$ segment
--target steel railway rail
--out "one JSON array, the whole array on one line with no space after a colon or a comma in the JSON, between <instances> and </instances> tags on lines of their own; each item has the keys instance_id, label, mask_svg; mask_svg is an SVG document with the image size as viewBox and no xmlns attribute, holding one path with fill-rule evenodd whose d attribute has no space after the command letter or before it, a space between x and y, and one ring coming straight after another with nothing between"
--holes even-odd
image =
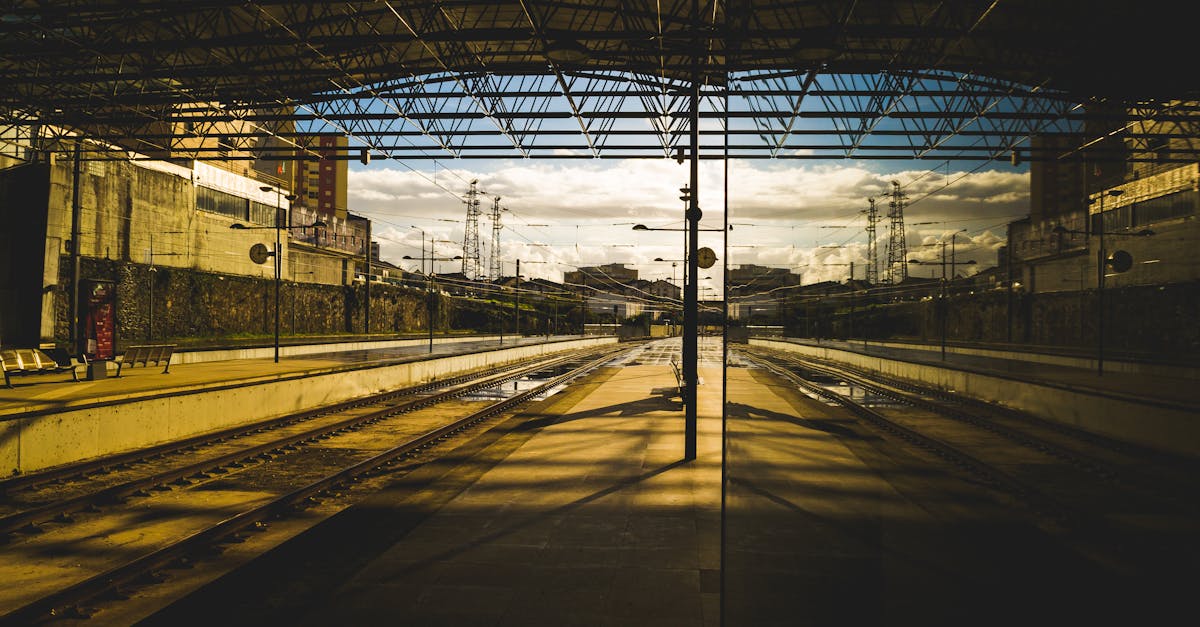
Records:
<instances>
[{"instance_id":1,"label":"steel railway rail","mask_svg":"<svg viewBox=\"0 0 1200 627\"><path fill-rule=\"evenodd\" d=\"M794 371L787 357L767 357L758 353L743 353L748 361L770 371L807 392L845 408L875 427L921 448L971 473L989 485L1004 492L1017 497L1040 513L1061 522L1072 518L1074 514L1070 508L1042 493L1034 487L953 445L938 438L932 437L851 399L813 383Z\"/></svg>"},{"instance_id":2,"label":"steel railway rail","mask_svg":"<svg viewBox=\"0 0 1200 627\"><path fill-rule=\"evenodd\" d=\"M298 462L294 453L279 460L288 462L283 470L269 463L235 469L235 461L224 461L217 466L210 461L206 470L197 470L191 466L170 472L179 484L186 485L216 473L224 473L223 482L243 475L248 485L279 483L283 474L290 481L303 481L302 486L254 507L228 516L220 522L192 532L187 537L17 608L0 617L0 624L24 624L49 617L69 615L86 616L89 612L78 609L80 604L130 584L142 576L208 548L268 518L285 514L319 493L346 484L389 463L416 453L487 418L511 409L553 388L560 386L610 360L625 347L615 350L588 353L587 362L536 387L424 432L382 452L375 452L365 459L347 461L345 455L329 454L329 450L344 451L353 447L329 447ZM431 396L369 410L362 414L311 431L255 446L239 458L275 458L274 452L338 435L346 435L372 424L378 429L386 417L456 397L481 387L491 387L522 375L511 372L489 378L486 384L461 385ZM522 374L586 358L576 354L571 357L550 360L520 370ZM309 466L320 469L316 478L295 469ZM260 469L258 478L253 477L255 468ZM121 516L121 509L116 509L112 515ZM163 476L155 479L162 486ZM337 470L327 470L332 464Z\"/></svg>"},{"instance_id":3,"label":"steel railway rail","mask_svg":"<svg viewBox=\"0 0 1200 627\"><path fill-rule=\"evenodd\" d=\"M1070 426L1045 420L1000 405L966 397L827 360L791 355L773 351L767 352L811 371L845 380L869 392L967 423L1005 438L1016 444L1037 450L1092 474L1113 487L1156 499L1193 515L1200 514L1200 464L1171 454L1120 441Z\"/></svg>"},{"instance_id":4,"label":"steel railway rail","mask_svg":"<svg viewBox=\"0 0 1200 627\"><path fill-rule=\"evenodd\" d=\"M37 533L39 524L47 522L71 522L70 515L135 496L144 496L148 490L259 457L283 451L343 430L356 428L387 416L406 412L552 368L579 358L578 353L516 364L499 371L480 372L343 402L274 419L123 455L117 460L105 458L10 482L4 509L10 510L0 518L0 538L17 533ZM100 475L110 475L113 480L98 489ZM52 483L52 489L35 492L34 488ZM50 492L51 500L38 499L42 492ZM379 407L362 415L356 412L371 407ZM224 445L225 452L212 451ZM64 499L63 493L77 493ZM119 475L134 475L125 480Z\"/></svg>"},{"instance_id":5,"label":"steel railway rail","mask_svg":"<svg viewBox=\"0 0 1200 627\"><path fill-rule=\"evenodd\" d=\"M1114 476L1097 460L1070 449L1061 442L1047 443L1026 432L992 422L987 416L969 412L963 405L912 392L904 392L807 359L772 351L745 351L746 357L814 395L840 405L878 428L940 456L1022 502L1050 523L1049 528L1086 553L1133 571L1147 572L1174 561L1179 529L1197 529L1195 508L1181 499L1150 499L1139 486L1109 480ZM907 409L874 409L806 379L832 375L911 406Z\"/></svg>"}]
</instances>

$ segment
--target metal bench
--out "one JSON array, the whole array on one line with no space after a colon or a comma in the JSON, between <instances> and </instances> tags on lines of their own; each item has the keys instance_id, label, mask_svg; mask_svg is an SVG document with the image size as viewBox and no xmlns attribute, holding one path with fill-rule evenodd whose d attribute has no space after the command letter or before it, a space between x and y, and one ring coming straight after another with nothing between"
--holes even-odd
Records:
<instances>
[{"instance_id":1,"label":"metal bench","mask_svg":"<svg viewBox=\"0 0 1200 627\"><path fill-rule=\"evenodd\" d=\"M162 345L141 345L128 347L116 362L117 366L116 376L120 376L122 368L126 366L132 367L139 364L148 367L152 361L155 366L164 364L163 374L169 373L169 367L172 354L176 345L170 344Z\"/></svg>"},{"instance_id":2,"label":"metal bench","mask_svg":"<svg viewBox=\"0 0 1200 627\"><path fill-rule=\"evenodd\" d=\"M87 365L86 357L81 356L79 360L73 359L69 356L65 356L67 362L61 363L39 349L9 349L0 351L0 366L3 370L5 388L12 388L11 378L15 376L24 376L40 374L53 374L70 372L74 381L79 382L77 367Z\"/></svg>"}]
</instances>

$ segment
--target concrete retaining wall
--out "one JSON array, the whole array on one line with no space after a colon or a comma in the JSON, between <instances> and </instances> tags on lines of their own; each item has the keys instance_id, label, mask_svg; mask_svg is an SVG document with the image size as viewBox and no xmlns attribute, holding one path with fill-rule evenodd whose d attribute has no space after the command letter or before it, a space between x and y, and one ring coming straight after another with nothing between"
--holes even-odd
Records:
<instances>
[{"instance_id":1,"label":"concrete retaining wall","mask_svg":"<svg viewBox=\"0 0 1200 627\"><path fill-rule=\"evenodd\" d=\"M55 411L15 417L0 423L0 467L6 475L23 474L264 420L362 396L375 394L461 373L489 368L524 358L617 342L615 337L570 340L505 348L427 360L385 365L330 368L325 370L266 376L252 381L216 382L192 389L165 390L157 396L93 402L69 402Z\"/></svg>"},{"instance_id":2,"label":"concrete retaining wall","mask_svg":"<svg viewBox=\"0 0 1200 627\"><path fill-rule=\"evenodd\" d=\"M1200 417L1195 408L1160 402L1149 403L1143 400L1127 398L1118 394L1072 389L1067 386L1048 383L1035 383L999 376L877 357L838 349L762 339L751 339L749 344L833 360L898 378L909 380L978 399L997 403L1038 416L1116 439L1194 457L1200 456Z\"/></svg>"}]
</instances>

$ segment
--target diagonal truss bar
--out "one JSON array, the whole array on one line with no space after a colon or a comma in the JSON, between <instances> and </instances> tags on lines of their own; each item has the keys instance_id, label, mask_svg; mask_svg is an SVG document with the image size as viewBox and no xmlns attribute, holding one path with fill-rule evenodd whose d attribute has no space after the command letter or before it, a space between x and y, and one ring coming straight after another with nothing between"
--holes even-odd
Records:
<instances>
[{"instance_id":1,"label":"diagonal truss bar","mask_svg":"<svg viewBox=\"0 0 1200 627\"><path fill-rule=\"evenodd\" d=\"M396 7L392 0L384 0L384 5L434 59L444 73L453 78L463 92L468 95L478 110L494 123L512 143L514 149L523 157L529 156L519 139L513 136L511 127L507 127L495 117L496 111L476 95L474 87L481 83L491 88L491 74L487 72L484 60L475 52L469 49L465 42L452 40L443 42L451 48L457 59L468 59L478 67L483 73L475 75L473 82L477 85L469 85L460 72L456 71L454 67L463 67L464 63L447 63L443 55L428 41L422 37L412 16L406 18ZM431 3L425 15L419 16L421 24L440 21L454 31L458 29L456 22L442 2ZM463 11L463 20L467 12Z\"/></svg>"}]
</instances>

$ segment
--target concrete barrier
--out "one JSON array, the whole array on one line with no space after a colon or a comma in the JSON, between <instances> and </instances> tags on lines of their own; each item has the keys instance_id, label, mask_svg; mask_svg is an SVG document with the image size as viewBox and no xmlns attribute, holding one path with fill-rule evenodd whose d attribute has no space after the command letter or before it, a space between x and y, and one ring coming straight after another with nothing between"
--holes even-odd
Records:
<instances>
[{"instance_id":1,"label":"concrete barrier","mask_svg":"<svg viewBox=\"0 0 1200 627\"><path fill-rule=\"evenodd\" d=\"M289 357L337 352L384 349L424 345L430 344L428 337L418 339L414 338L395 340L367 340L335 343L292 345L280 345L280 357ZM243 348L192 350L176 350L173 355L171 364L185 364L242 359L256 359L274 357L274 346L256 346ZM435 336L433 343L439 345L466 342L478 342L498 340L498 334L487 336Z\"/></svg>"},{"instance_id":2,"label":"concrete barrier","mask_svg":"<svg viewBox=\"0 0 1200 627\"><path fill-rule=\"evenodd\" d=\"M334 403L406 387L462 373L486 369L526 358L618 342L610 336L507 347L471 353L410 362L351 365L265 376L243 381L217 381L191 388L164 389L155 394L137 398L65 402L55 410L15 416L0 423L0 462L6 474L23 474L80 461L102 457L201 434L257 422Z\"/></svg>"},{"instance_id":3,"label":"concrete barrier","mask_svg":"<svg viewBox=\"0 0 1200 627\"><path fill-rule=\"evenodd\" d=\"M1097 368L1097 362L1094 357L1048 353L965 346L946 346L947 353L981 356L985 357L1071 367L1093 370ZM1104 363L1105 372L1138 374L1200 379L1200 368L1180 365L1133 361L1125 361L1118 359L1106 359ZM871 346L912 350L941 351L940 345L927 343L887 341L870 341Z\"/></svg>"},{"instance_id":4,"label":"concrete barrier","mask_svg":"<svg viewBox=\"0 0 1200 627\"><path fill-rule=\"evenodd\" d=\"M1200 457L1200 415L1196 408L1168 402L1131 398L1120 394L1080 389L1050 382L1033 382L1004 376L885 358L832 348L763 339L751 339L750 344L836 361L901 379L909 380L984 401L993 402L1043 418L1116 439L1193 457Z\"/></svg>"}]
</instances>

